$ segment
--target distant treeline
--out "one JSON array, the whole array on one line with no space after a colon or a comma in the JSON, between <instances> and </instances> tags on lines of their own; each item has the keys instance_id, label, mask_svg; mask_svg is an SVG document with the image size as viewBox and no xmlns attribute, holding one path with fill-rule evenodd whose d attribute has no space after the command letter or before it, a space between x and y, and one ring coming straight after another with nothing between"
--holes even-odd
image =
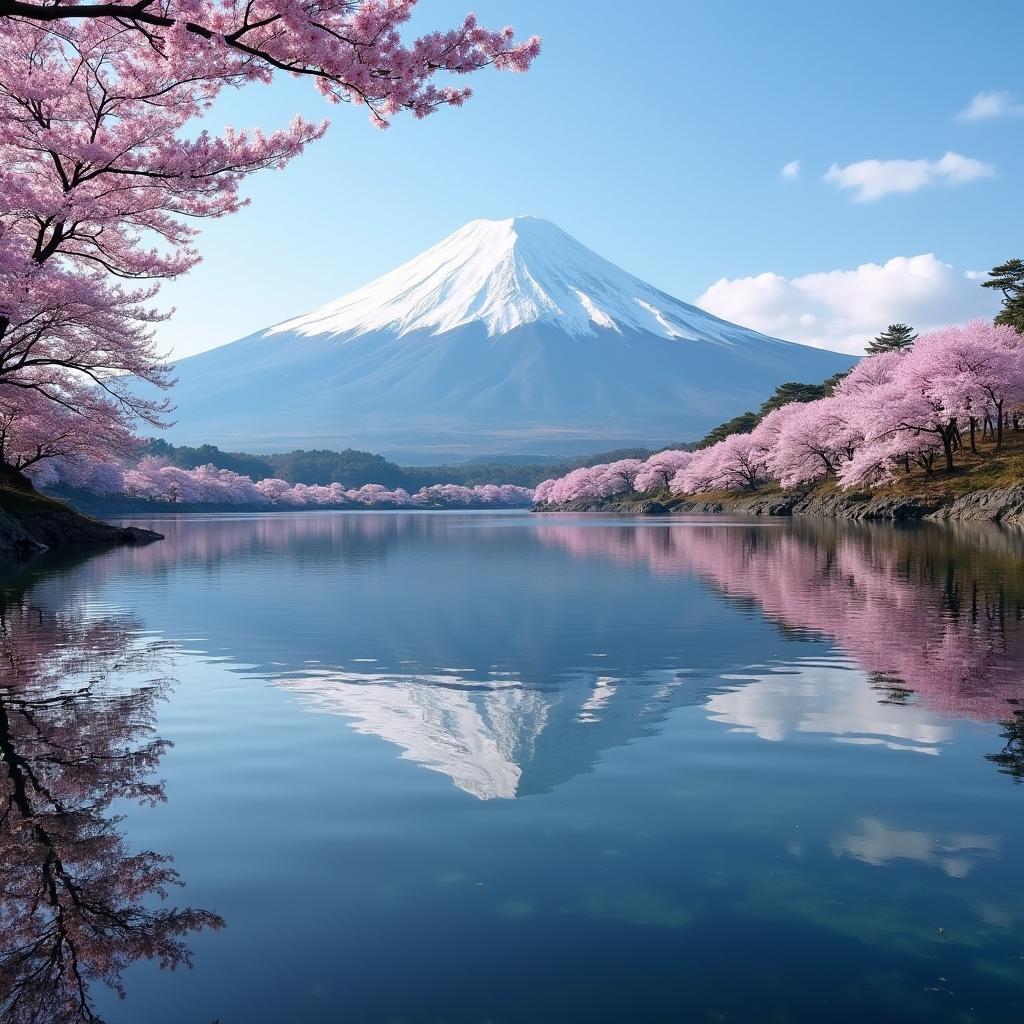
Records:
<instances>
[{"instance_id":1,"label":"distant treeline","mask_svg":"<svg viewBox=\"0 0 1024 1024\"><path fill-rule=\"evenodd\" d=\"M162 439L149 439L140 454L158 456L185 470L208 464L248 476L255 480L273 477L296 483L315 485L341 484L350 489L376 483L390 489L403 488L411 492L437 484L450 483L470 486L499 482L532 488L543 480L562 476L574 469L629 458L647 458L653 449L629 448L572 458L520 464L512 461L472 462L432 466L399 466L380 455L348 448L340 451L322 449L273 454L258 454L222 451L215 445L175 446ZM686 444L674 444L666 447L687 448Z\"/></svg>"}]
</instances>

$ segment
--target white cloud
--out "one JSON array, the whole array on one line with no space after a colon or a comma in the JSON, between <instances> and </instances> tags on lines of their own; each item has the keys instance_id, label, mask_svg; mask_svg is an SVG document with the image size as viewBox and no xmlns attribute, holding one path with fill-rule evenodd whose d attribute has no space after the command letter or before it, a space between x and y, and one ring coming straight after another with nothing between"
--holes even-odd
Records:
<instances>
[{"instance_id":1,"label":"white cloud","mask_svg":"<svg viewBox=\"0 0 1024 1024\"><path fill-rule=\"evenodd\" d=\"M829 667L816 662L813 667L797 665L782 671L754 671L722 677L734 687L711 695L705 706L711 720L732 726L735 731L752 733L767 741L778 742L793 733L825 734L838 742L872 743L896 750L936 756L953 733L938 715L922 706L902 707L881 704L870 687L864 685L864 674L844 666Z\"/></svg>"},{"instance_id":2,"label":"white cloud","mask_svg":"<svg viewBox=\"0 0 1024 1024\"><path fill-rule=\"evenodd\" d=\"M822 179L835 185L840 189L856 190L855 199L859 201L869 201L891 194L912 192L936 183L951 185L962 184L982 178L995 177L996 171L992 165L952 152L948 152L936 161L925 159L907 160L903 159L887 160L868 159L842 166L833 163Z\"/></svg>"},{"instance_id":3,"label":"white cloud","mask_svg":"<svg viewBox=\"0 0 1024 1024\"><path fill-rule=\"evenodd\" d=\"M860 821L860 831L834 840L831 844L835 857L848 856L874 866L884 866L898 860L911 860L938 867L951 878L966 878L980 860L999 857L1002 837L995 835L954 833L945 837L924 831L892 829L879 819L870 818Z\"/></svg>"},{"instance_id":4,"label":"white cloud","mask_svg":"<svg viewBox=\"0 0 1024 1024\"><path fill-rule=\"evenodd\" d=\"M735 279L723 278L711 285L694 303L714 314L779 338L856 354L862 353L866 344L892 322L908 322L921 331L982 316L991 317L998 309L998 296L980 287L971 272L962 272L929 253L910 257L894 257L883 264L865 263L854 269L825 271L789 278L771 272Z\"/></svg>"},{"instance_id":5,"label":"white cloud","mask_svg":"<svg viewBox=\"0 0 1024 1024\"><path fill-rule=\"evenodd\" d=\"M801 170L801 160L794 160L785 164L782 168L780 173L784 179L791 180L798 178Z\"/></svg>"},{"instance_id":6,"label":"white cloud","mask_svg":"<svg viewBox=\"0 0 1024 1024\"><path fill-rule=\"evenodd\" d=\"M989 91L976 94L965 109L956 115L956 120L972 122L995 119L1012 116L1024 116L1024 103L1019 102L1010 91Z\"/></svg>"}]
</instances>

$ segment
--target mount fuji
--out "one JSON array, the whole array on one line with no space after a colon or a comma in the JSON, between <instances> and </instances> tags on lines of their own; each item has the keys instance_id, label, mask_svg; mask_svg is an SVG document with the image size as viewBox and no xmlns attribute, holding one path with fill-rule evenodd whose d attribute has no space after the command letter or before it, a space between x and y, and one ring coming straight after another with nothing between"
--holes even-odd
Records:
<instances>
[{"instance_id":1,"label":"mount fuji","mask_svg":"<svg viewBox=\"0 0 1024 1024\"><path fill-rule=\"evenodd\" d=\"M523 452L559 454L696 439L712 426L762 402L777 384L790 380L816 382L853 364L851 357L774 339L722 320L654 288L591 251L550 222L529 216L502 220L475 220L394 271L316 310L176 364L176 425L168 434L172 441L255 451L352 446L417 459Z\"/></svg>"}]
</instances>

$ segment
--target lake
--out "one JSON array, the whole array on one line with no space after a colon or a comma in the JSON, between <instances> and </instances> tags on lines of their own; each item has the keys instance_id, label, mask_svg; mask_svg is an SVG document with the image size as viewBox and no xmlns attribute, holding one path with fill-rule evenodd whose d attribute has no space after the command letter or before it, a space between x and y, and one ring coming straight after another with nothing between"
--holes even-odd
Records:
<instances>
[{"instance_id":1,"label":"lake","mask_svg":"<svg viewBox=\"0 0 1024 1024\"><path fill-rule=\"evenodd\" d=\"M1024 1017L1024 534L990 529L492 513L305 513L132 519L166 533L163 543L82 557L48 556L3 576L0 753L8 771L0 827L0 1000L13 1024L101 1019L111 1024L247 1024L288 1022L785 1021L1005 1022Z\"/></svg>"}]
</instances>

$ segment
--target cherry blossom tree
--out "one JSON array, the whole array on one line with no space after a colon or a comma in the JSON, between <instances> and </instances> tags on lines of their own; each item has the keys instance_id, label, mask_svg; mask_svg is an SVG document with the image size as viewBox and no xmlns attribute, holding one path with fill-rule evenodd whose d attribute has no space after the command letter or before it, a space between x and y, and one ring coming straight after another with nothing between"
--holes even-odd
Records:
<instances>
[{"instance_id":1,"label":"cherry blossom tree","mask_svg":"<svg viewBox=\"0 0 1024 1024\"><path fill-rule=\"evenodd\" d=\"M33 483L44 488L51 487L70 487L99 495L118 495L126 493L123 468L119 465L111 462L94 462L77 457L71 460L57 458L31 467L29 473Z\"/></svg>"},{"instance_id":2,"label":"cherry blossom tree","mask_svg":"<svg viewBox=\"0 0 1024 1024\"><path fill-rule=\"evenodd\" d=\"M486 66L525 71L540 49L536 39L517 44L510 29L490 33L469 16L461 27L404 44L398 31L414 12L415 0L344 2L157 0L126 5L38 3L0 0L0 400L15 406L27 391L109 431L137 420L155 427L167 422L168 402L151 396L172 384L170 371L153 340L154 325L166 317L151 306L159 281L182 275L198 262L193 221L229 215L244 206L240 185L254 171L284 166L327 129L299 118L276 132L187 133L187 126L206 112L224 87L269 81L275 70L313 79L328 100L364 103L379 126L404 109L421 118L444 105L458 106L469 90L436 84L437 75L470 73Z\"/></svg>"},{"instance_id":3,"label":"cherry blossom tree","mask_svg":"<svg viewBox=\"0 0 1024 1024\"><path fill-rule=\"evenodd\" d=\"M847 488L863 484L892 482L901 472L909 473L913 464L922 469L927 477L934 474L936 462L942 455L943 447L939 435L933 431L909 429L905 426L909 404L897 385L887 384L877 394L853 407L857 429L863 434L864 440L849 459L842 464L837 475L841 485ZM926 415L928 410L922 409L922 415Z\"/></svg>"},{"instance_id":4,"label":"cherry blossom tree","mask_svg":"<svg viewBox=\"0 0 1024 1024\"><path fill-rule=\"evenodd\" d=\"M55 612L28 594L7 594L0 610L0 935L0 1017L11 1024L99 1022L90 992L94 984L105 984L124 996L121 975L133 963L150 959L169 969L191 963L185 937L196 931L224 926L221 917L204 910L163 905L155 900L182 883L167 857L155 851L131 851L114 808L125 800L149 804L164 800L163 784L151 777L168 745L155 734L156 706L169 688L160 644L139 640L139 623L127 617L91 617L72 607Z\"/></svg>"},{"instance_id":5,"label":"cherry blossom tree","mask_svg":"<svg viewBox=\"0 0 1024 1024\"><path fill-rule=\"evenodd\" d=\"M488 484L469 487L453 484L442 484L422 488L410 499L415 503L424 505L439 504L443 506L467 506L524 507L532 504L534 497L534 489L508 484L497 485Z\"/></svg>"},{"instance_id":6,"label":"cherry blossom tree","mask_svg":"<svg viewBox=\"0 0 1024 1024\"><path fill-rule=\"evenodd\" d=\"M1020 338L1012 328L975 321L963 327L950 327L924 335L897 367L889 398L898 400L898 429L937 435L942 445L947 471L954 468L953 452L960 442L962 424L969 424L972 431L979 420L992 415L1000 420L998 434L1000 441L1006 402L1016 404L1024 401L1024 370L1019 353L1014 349Z\"/></svg>"},{"instance_id":7,"label":"cherry blossom tree","mask_svg":"<svg viewBox=\"0 0 1024 1024\"><path fill-rule=\"evenodd\" d=\"M932 473L936 457L941 451L941 443L935 433L905 429L901 424L901 403L905 397L902 384L896 380L906 352L893 350L862 359L837 387L835 397L843 402L846 425L859 438L859 444L838 470L838 478L844 486L891 480L899 469L909 473L912 463L922 467L928 476Z\"/></svg>"},{"instance_id":8,"label":"cherry blossom tree","mask_svg":"<svg viewBox=\"0 0 1024 1024\"><path fill-rule=\"evenodd\" d=\"M560 478L543 481L534 491L534 502L539 505L558 505L579 502L592 502L634 492L640 493L669 489L674 478L692 459L694 453L671 449L656 453L645 460L627 459L578 468Z\"/></svg>"},{"instance_id":9,"label":"cherry blossom tree","mask_svg":"<svg viewBox=\"0 0 1024 1024\"><path fill-rule=\"evenodd\" d=\"M693 458L693 452L669 449L650 456L643 464L634 481L635 489L639 492L668 491L672 480L678 472L686 467Z\"/></svg>"},{"instance_id":10,"label":"cherry blossom tree","mask_svg":"<svg viewBox=\"0 0 1024 1024\"><path fill-rule=\"evenodd\" d=\"M464 75L492 65L501 70L526 71L540 50L540 39L535 36L517 44L512 28L489 31L470 13L456 29L428 34L407 45L401 40L401 27L411 19L419 0L142 0L68 4L25 0L0 0L0 24L25 24L48 28L58 34L70 32L69 25L95 22L124 34L138 61L150 67L161 63L180 69L181 76L206 83L268 81L277 71L312 80L326 99L366 105L375 124L386 128L390 118L404 109L421 118L444 105L461 106L471 95L471 89L435 85L434 78L441 73Z\"/></svg>"},{"instance_id":11,"label":"cherry blossom tree","mask_svg":"<svg viewBox=\"0 0 1024 1024\"><path fill-rule=\"evenodd\" d=\"M121 409L98 389L69 380L61 390L62 401L53 401L37 390L14 391L0 387L0 473L6 468L16 482L23 472L48 460L59 459L63 462L65 476L132 456L138 444Z\"/></svg>"},{"instance_id":12,"label":"cherry blossom tree","mask_svg":"<svg viewBox=\"0 0 1024 1024\"><path fill-rule=\"evenodd\" d=\"M577 502L586 502L607 498L627 491L632 484L630 478L625 478L618 472L609 472L609 464L599 464L592 467L582 467L572 471L561 478L544 481L534 491L534 501L538 504L562 505Z\"/></svg>"},{"instance_id":13,"label":"cherry blossom tree","mask_svg":"<svg viewBox=\"0 0 1024 1024\"><path fill-rule=\"evenodd\" d=\"M869 394L877 388L893 381L906 353L902 351L891 351L861 359L844 377L835 388L835 393L849 397L861 394Z\"/></svg>"},{"instance_id":14,"label":"cherry blossom tree","mask_svg":"<svg viewBox=\"0 0 1024 1024\"><path fill-rule=\"evenodd\" d=\"M767 469L763 451L756 438L749 434L733 434L707 448L697 451L687 465L672 480L672 490L676 493L696 493L719 490L743 490L756 491L765 478Z\"/></svg>"},{"instance_id":15,"label":"cherry blossom tree","mask_svg":"<svg viewBox=\"0 0 1024 1024\"><path fill-rule=\"evenodd\" d=\"M924 334L910 350L887 351L862 359L836 386L831 396L807 402L791 402L770 411L750 433L737 433L695 453L663 452L653 456L636 469L635 460L574 470L563 478L544 481L535 491L538 505L560 505L598 500L636 488L641 492L664 486L669 467L678 466L667 482L675 495L722 490L755 490L764 479L775 478L785 487L796 487L824 477L833 477L844 487L887 481L916 465L931 475L940 456L952 470L955 451L962 446L962 429L968 429L973 450L977 428L990 432L997 449L1002 443L1005 422L1016 422L1024 405L1024 342L1013 328L977 321ZM631 468L627 475L616 471L623 464Z\"/></svg>"},{"instance_id":16,"label":"cherry blossom tree","mask_svg":"<svg viewBox=\"0 0 1024 1024\"><path fill-rule=\"evenodd\" d=\"M791 417L798 414L803 404L803 401L794 401L774 409L764 416L750 433L756 444L757 448L766 459L776 446L780 432Z\"/></svg>"},{"instance_id":17,"label":"cherry blossom tree","mask_svg":"<svg viewBox=\"0 0 1024 1024\"><path fill-rule=\"evenodd\" d=\"M163 457L147 456L129 469L83 459L54 459L43 471L36 465L28 467L33 479L42 486L51 488L72 487L98 494L122 494L155 502L195 505L222 505L295 508L316 507L348 508L353 506L407 508L465 507L528 507L534 500L534 489L508 484L484 484L470 487L456 484L442 484L424 487L412 495L404 488L390 489L380 484L368 484L358 488L347 488L336 482L326 485L293 484L275 477L253 482L248 476L210 465L187 469L171 465Z\"/></svg>"},{"instance_id":18,"label":"cherry blossom tree","mask_svg":"<svg viewBox=\"0 0 1024 1024\"><path fill-rule=\"evenodd\" d=\"M769 473L785 487L794 487L827 476L835 476L845 462L852 458L860 439L850 413L849 402L844 396L833 396L808 403L797 403L780 426L765 463Z\"/></svg>"}]
</instances>

